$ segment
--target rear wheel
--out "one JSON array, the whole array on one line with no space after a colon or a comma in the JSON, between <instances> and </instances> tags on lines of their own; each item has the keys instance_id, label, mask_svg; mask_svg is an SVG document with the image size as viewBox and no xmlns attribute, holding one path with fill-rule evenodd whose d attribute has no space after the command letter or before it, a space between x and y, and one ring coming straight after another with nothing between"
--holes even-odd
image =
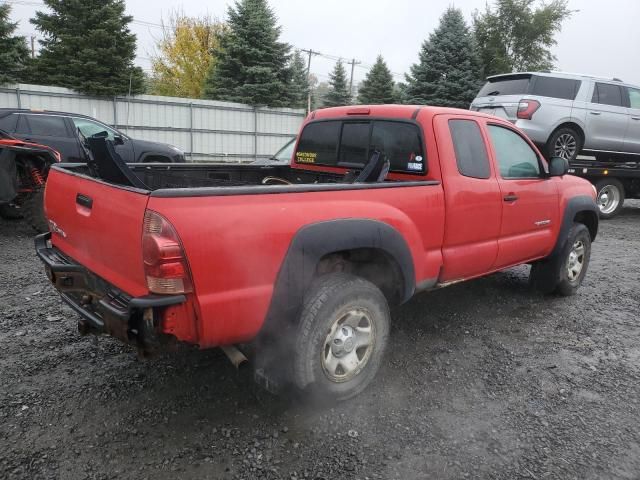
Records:
<instances>
[{"instance_id":1,"label":"rear wheel","mask_svg":"<svg viewBox=\"0 0 640 480\"><path fill-rule=\"evenodd\" d=\"M376 286L362 278L342 273L324 275L315 281L306 297L296 337L293 367L293 382L299 389L309 389L316 395L335 400L344 400L355 396L367 387L376 375L382 360L389 334L390 315L386 298Z\"/></svg>"},{"instance_id":2,"label":"rear wheel","mask_svg":"<svg viewBox=\"0 0 640 480\"><path fill-rule=\"evenodd\" d=\"M564 127L555 131L548 140L546 147L547 158L559 157L571 161L575 160L582 148L582 139L579 133L575 130L569 127Z\"/></svg>"},{"instance_id":3,"label":"rear wheel","mask_svg":"<svg viewBox=\"0 0 640 480\"><path fill-rule=\"evenodd\" d=\"M618 180L614 178L603 178L597 182L595 186L597 191L597 203L600 214L600 218L609 219L619 214L623 206L625 198L625 192L623 184Z\"/></svg>"},{"instance_id":4,"label":"rear wheel","mask_svg":"<svg viewBox=\"0 0 640 480\"><path fill-rule=\"evenodd\" d=\"M44 188L37 188L25 198L21 209L25 219L29 225L31 225L33 229L40 233L45 232L49 230L48 223L44 211Z\"/></svg>"}]
</instances>

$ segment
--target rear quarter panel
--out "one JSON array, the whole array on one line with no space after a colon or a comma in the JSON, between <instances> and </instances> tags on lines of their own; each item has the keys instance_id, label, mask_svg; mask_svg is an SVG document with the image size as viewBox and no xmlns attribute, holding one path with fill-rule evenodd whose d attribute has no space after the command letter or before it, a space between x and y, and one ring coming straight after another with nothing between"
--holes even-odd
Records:
<instances>
[{"instance_id":1,"label":"rear quarter panel","mask_svg":"<svg viewBox=\"0 0 640 480\"><path fill-rule=\"evenodd\" d=\"M349 218L373 219L385 222L398 230L405 239L413 257L417 282L423 279L437 277L441 262L440 248L444 230L444 207L442 186L437 185L380 189L250 195L166 198L150 197L148 208L162 214L174 225L183 243L193 277L199 308L199 343L201 348L250 340L258 333L268 312L277 275L296 232L306 225L329 220Z\"/></svg>"}]
</instances>

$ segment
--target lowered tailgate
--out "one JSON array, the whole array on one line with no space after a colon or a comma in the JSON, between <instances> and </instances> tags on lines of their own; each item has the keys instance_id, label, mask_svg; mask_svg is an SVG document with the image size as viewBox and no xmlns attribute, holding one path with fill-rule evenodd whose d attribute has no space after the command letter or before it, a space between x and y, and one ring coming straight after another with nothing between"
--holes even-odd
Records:
<instances>
[{"instance_id":1,"label":"lowered tailgate","mask_svg":"<svg viewBox=\"0 0 640 480\"><path fill-rule=\"evenodd\" d=\"M45 195L45 210L50 223L52 245L106 281L132 296L148 294L143 267L141 236L145 211L148 199L148 191L116 186L78 174L63 167L53 167L48 177Z\"/></svg>"}]
</instances>

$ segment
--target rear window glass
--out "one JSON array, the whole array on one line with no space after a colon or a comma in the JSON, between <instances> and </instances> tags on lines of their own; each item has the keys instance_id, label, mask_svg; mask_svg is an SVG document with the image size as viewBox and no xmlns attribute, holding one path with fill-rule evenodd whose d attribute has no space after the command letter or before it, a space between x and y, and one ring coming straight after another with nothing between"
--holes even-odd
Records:
<instances>
[{"instance_id":1,"label":"rear window glass","mask_svg":"<svg viewBox=\"0 0 640 480\"><path fill-rule=\"evenodd\" d=\"M362 166L367 162L368 156L370 129L370 122L362 123L344 123L342 130L341 141L339 153L339 164L347 166Z\"/></svg>"},{"instance_id":2,"label":"rear window glass","mask_svg":"<svg viewBox=\"0 0 640 480\"><path fill-rule=\"evenodd\" d=\"M18 116L15 114L8 114L0 118L0 130L5 131L3 132L11 133L15 132L16 125Z\"/></svg>"},{"instance_id":3,"label":"rear window glass","mask_svg":"<svg viewBox=\"0 0 640 480\"><path fill-rule=\"evenodd\" d=\"M480 128L477 122L469 120L450 120L449 125L454 147L458 171L464 176L481 179L487 179L491 176L489 161L485 143L481 134Z\"/></svg>"},{"instance_id":4,"label":"rear window glass","mask_svg":"<svg viewBox=\"0 0 640 480\"><path fill-rule=\"evenodd\" d=\"M531 94L540 96L570 100L574 100L580 87L581 81L577 80L552 77L539 76L534 79Z\"/></svg>"},{"instance_id":5,"label":"rear window glass","mask_svg":"<svg viewBox=\"0 0 640 480\"><path fill-rule=\"evenodd\" d=\"M420 131L415 124L398 121L337 121L322 121L308 124L302 132L295 156L297 163L301 163L352 168L363 168L375 149L384 153L390 161L390 171L417 173L423 173L425 169L424 155Z\"/></svg>"},{"instance_id":6,"label":"rear window glass","mask_svg":"<svg viewBox=\"0 0 640 480\"><path fill-rule=\"evenodd\" d=\"M515 95L528 93L531 76L526 76L524 77L509 77L489 80L477 95L479 97L505 95Z\"/></svg>"},{"instance_id":7,"label":"rear window glass","mask_svg":"<svg viewBox=\"0 0 640 480\"><path fill-rule=\"evenodd\" d=\"M24 117L27 121L29 128L31 134L44 136L67 137L67 131L63 117L44 115L25 115Z\"/></svg>"},{"instance_id":8,"label":"rear window glass","mask_svg":"<svg viewBox=\"0 0 640 480\"><path fill-rule=\"evenodd\" d=\"M602 83L596 83L592 100L592 103L602 104L616 106L623 106L622 99L621 88L617 85Z\"/></svg>"},{"instance_id":9,"label":"rear window glass","mask_svg":"<svg viewBox=\"0 0 640 480\"><path fill-rule=\"evenodd\" d=\"M328 165L336 165L337 161L337 152L339 137L341 129L341 122L337 121L329 121L308 124L302 133L296 153L296 161L299 163L306 163Z\"/></svg>"}]
</instances>

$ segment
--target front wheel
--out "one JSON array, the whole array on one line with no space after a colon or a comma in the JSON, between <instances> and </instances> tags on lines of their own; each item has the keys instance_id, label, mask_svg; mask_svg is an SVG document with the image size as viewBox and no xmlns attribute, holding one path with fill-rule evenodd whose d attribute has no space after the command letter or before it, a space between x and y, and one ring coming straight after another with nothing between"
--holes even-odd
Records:
<instances>
[{"instance_id":1,"label":"front wheel","mask_svg":"<svg viewBox=\"0 0 640 480\"><path fill-rule=\"evenodd\" d=\"M623 206L625 198L625 192L623 184L618 180L614 178L603 178L596 183L597 199L597 203L600 214L600 218L609 219L619 214Z\"/></svg>"},{"instance_id":2,"label":"front wheel","mask_svg":"<svg viewBox=\"0 0 640 480\"><path fill-rule=\"evenodd\" d=\"M380 367L389 335L390 315L386 298L374 284L356 276L335 272L316 279L306 296L296 338L293 367L294 384L301 389L309 389L316 395L335 400L345 400L358 394L370 384Z\"/></svg>"},{"instance_id":3,"label":"front wheel","mask_svg":"<svg viewBox=\"0 0 640 480\"><path fill-rule=\"evenodd\" d=\"M555 131L548 140L546 147L547 158L550 159L555 157L559 157L571 161L575 160L582 148L582 137L573 129L566 126Z\"/></svg>"},{"instance_id":4,"label":"front wheel","mask_svg":"<svg viewBox=\"0 0 640 480\"><path fill-rule=\"evenodd\" d=\"M543 293L557 293L563 296L571 296L575 294L581 285L586 275L590 260L591 246L591 237L588 229L584 224L576 223L570 229L564 249L557 257L540 261L533 265L530 275L531 284Z\"/></svg>"}]
</instances>

